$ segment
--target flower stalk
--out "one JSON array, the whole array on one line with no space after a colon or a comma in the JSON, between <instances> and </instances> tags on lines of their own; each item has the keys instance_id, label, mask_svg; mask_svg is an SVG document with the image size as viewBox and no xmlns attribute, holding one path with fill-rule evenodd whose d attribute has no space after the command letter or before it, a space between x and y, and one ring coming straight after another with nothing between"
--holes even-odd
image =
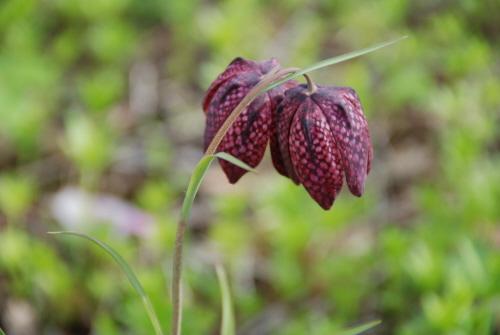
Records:
<instances>
[{"instance_id":1,"label":"flower stalk","mask_svg":"<svg viewBox=\"0 0 500 335\"><path fill-rule=\"evenodd\" d=\"M324 60L302 69L294 68L281 69L277 66L268 71L255 86L250 89L236 106L229 114L222 124L211 138L206 148L204 155L196 167L195 171L191 177L189 186L185 196L182 208L181 215L177 228L174 253L173 257L172 302L173 306L172 321L172 335L181 335L182 305L182 300L181 289L183 240L190 214L191 206L202 180L210 164L216 157L226 159L217 155L217 149L234 123L250 104L263 93L284 84L297 77L303 75L307 81L307 95L313 95L319 90L307 74L307 73L351 59L369 53L396 43L407 37L406 35L395 40L378 44L370 47ZM248 166L245 162L240 161L238 157L232 157L233 161L239 161L236 165L245 169L252 168L256 164ZM282 175L284 172L277 168ZM354 193L360 193L356 189ZM239 179L240 175L233 182ZM220 78L223 80L228 78Z\"/></svg>"},{"instance_id":2,"label":"flower stalk","mask_svg":"<svg viewBox=\"0 0 500 335\"><path fill-rule=\"evenodd\" d=\"M171 289L173 310L172 317L172 335L181 335L182 311L182 285L183 245L184 237L189 217L189 211L185 210L185 203L177 226L172 269L172 285ZM231 113L217 132L207 148L202 159L206 159L215 155L218 147L224 137L232 125L238 117L245 109L249 105L273 83L282 79L286 76L297 71L297 68L291 68L281 69L277 66L267 74L252 88ZM186 197L184 201L192 201Z\"/></svg>"}]
</instances>

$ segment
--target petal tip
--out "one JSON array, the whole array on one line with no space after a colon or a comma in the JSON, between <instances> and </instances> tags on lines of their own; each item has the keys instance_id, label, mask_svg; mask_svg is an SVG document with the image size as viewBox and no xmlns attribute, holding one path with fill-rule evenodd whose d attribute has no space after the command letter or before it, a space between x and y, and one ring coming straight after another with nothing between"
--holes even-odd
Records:
<instances>
[{"instance_id":1,"label":"petal tip","mask_svg":"<svg viewBox=\"0 0 500 335\"><path fill-rule=\"evenodd\" d=\"M354 184L350 183L348 183L348 187L351 193L352 194L357 197L361 197L363 195L364 191L364 180L363 182L359 182Z\"/></svg>"},{"instance_id":2,"label":"petal tip","mask_svg":"<svg viewBox=\"0 0 500 335\"><path fill-rule=\"evenodd\" d=\"M331 209L333 205L334 201L330 201L332 202L317 202L320 206L322 209L326 211Z\"/></svg>"},{"instance_id":3,"label":"petal tip","mask_svg":"<svg viewBox=\"0 0 500 335\"><path fill-rule=\"evenodd\" d=\"M240 180L244 173L243 174L231 171L232 172L226 172L228 171L224 170L226 176L230 184L235 184Z\"/></svg>"}]
</instances>

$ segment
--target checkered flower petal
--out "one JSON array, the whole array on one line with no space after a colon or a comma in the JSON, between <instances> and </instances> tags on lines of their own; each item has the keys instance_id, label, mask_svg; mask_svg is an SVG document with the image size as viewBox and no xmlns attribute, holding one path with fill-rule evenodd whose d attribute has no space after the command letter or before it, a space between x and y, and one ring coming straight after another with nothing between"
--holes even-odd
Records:
<instances>
[{"instance_id":1,"label":"checkered flower petal","mask_svg":"<svg viewBox=\"0 0 500 335\"><path fill-rule=\"evenodd\" d=\"M279 130L278 132L280 115L283 113L283 109L279 107L282 100L283 100L285 91L298 85L296 81L291 80L273 90L268 93L271 100L272 120L271 126L270 149L273 166L281 175L292 178L294 176L293 172L291 177L287 171L292 171L291 163L288 159L287 164L289 166L285 166L285 162L281 152L279 141Z\"/></svg>"},{"instance_id":2,"label":"checkered flower petal","mask_svg":"<svg viewBox=\"0 0 500 335\"><path fill-rule=\"evenodd\" d=\"M362 111L358 96L352 89L340 87L333 88L319 86L311 93L306 85L299 85L286 91L285 96L276 110L274 116L277 120L277 139L282 166L285 175L289 177L295 182L303 185L314 200L324 209L330 208L342 187L344 175L351 193L360 197L363 192L365 180L370 168L373 152L367 123Z\"/></svg>"},{"instance_id":3,"label":"checkered flower petal","mask_svg":"<svg viewBox=\"0 0 500 335\"><path fill-rule=\"evenodd\" d=\"M238 57L233 60L223 72L212 82L205 95L203 102L203 109L206 114L210 104L214 96L222 85L237 75L246 72L250 72L255 71L257 65L252 61L246 60L240 57Z\"/></svg>"},{"instance_id":4,"label":"checkered flower petal","mask_svg":"<svg viewBox=\"0 0 500 335\"><path fill-rule=\"evenodd\" d=\"M220 75L216 79L207 92L203 104L206 115L206 123L204 139L205 151L215 135L224 122L234 109L248 93L262 78L268 72L278 64L275 59L262 62L255 62L238 58L229 64L228 68ZM270 136L272 99L270 98L280 93L271 91L267 94L263 94L257 98L243 111L230 128L218 147L218 151L226 152L248 164L252 167L256 167L262 159ZM230 183L236 183L247 171L233 164L223 160L218 160Z\"/></svg>"},{"instance_id":5,"label":"checkered flower petal","mask_svg":"<svg viewBox=\"0 0 500 335\"><path fill-rule=\"evenodd\" d=\"M290 127L289 142L289 147L291 159L298 178L300 182L315 201L324 209L329 209L332 205L343 184L343 175L342 162L338 148L332 135L330 127L325 117L317 105L310 99L305 99L300 106L294 116Z\"/></svg>"},{"instance_id":6,"label":"checkered flower petal","mask_svg":"<svg viewBox=\"0 0 500 335\"><path fill-rule=\"evenodd\" d=\"M358 95L353 89L345 87L320 87L312 98L322 111L327 119L332 131L335 140L342 152L343 167L345 174L347 183L351 193L357 196L361 196L364 191L364 186L366 177L370 169L373 152L367 122L364 116Z\"/></svg>"}]
</instances>

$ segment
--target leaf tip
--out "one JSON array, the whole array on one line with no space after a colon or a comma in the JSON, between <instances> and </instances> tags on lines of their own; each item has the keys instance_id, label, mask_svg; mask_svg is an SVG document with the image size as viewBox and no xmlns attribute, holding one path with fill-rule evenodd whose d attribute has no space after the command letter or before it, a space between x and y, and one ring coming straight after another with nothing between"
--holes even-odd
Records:
<instances>
[{"instance_id":1,"label":"leaf tip","mask_svg":"<svg viewBox=\"0 0 500 335\"><path fill-rule=\"evenodd\" d=\"M235 157L225 152L218 152L213 155L213 157L218 157L216 158L222 159L239 167L253 173L257 173L257 170L253 168L246 163Z\"/></svg>"}]
</instances>

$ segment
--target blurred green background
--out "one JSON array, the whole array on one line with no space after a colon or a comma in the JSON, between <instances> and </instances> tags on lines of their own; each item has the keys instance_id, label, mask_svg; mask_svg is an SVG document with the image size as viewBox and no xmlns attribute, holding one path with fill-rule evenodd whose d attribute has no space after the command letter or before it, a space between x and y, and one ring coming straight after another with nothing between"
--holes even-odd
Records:
<instances>
[{"instance_id":1,"label":"blurred green background","mask_svg":"<svg viewBox=\"0 0 500 335\"><path fill-rule=\"evenodd\" d=\"M200 157L204 118L200 105L205 89L236 55L258 60L277 56L283 66L306 66L316 61L407 34L411 37L393 47L311 74L322 85L354 86L362 100L374 140L375 159L364 197L354 199L345 189L330 212L324 212L304 191L273 171L268 156L259 167L259 174L248 174L235 186L229 185L217 165L210 170L193 210L186 253L184 334L218 334L220 319L219 289L212 262L215 257L222 259L230 277L239 335L335 334L336 330L378 318L384 322L370 334L461 334L486 335L500 334L500 4L499 0L417 1L383 0L379 1L221 0L1 0L0 5L0 326L11 335L52 334L148 334L153 332L140 301L112 260L98 248L76 238L47 236L46 231L70 229L88 233L114 246L135 268L168 330L170 321L169 280L175 224L189 175Z\"/></svg>"}]
</instances>

